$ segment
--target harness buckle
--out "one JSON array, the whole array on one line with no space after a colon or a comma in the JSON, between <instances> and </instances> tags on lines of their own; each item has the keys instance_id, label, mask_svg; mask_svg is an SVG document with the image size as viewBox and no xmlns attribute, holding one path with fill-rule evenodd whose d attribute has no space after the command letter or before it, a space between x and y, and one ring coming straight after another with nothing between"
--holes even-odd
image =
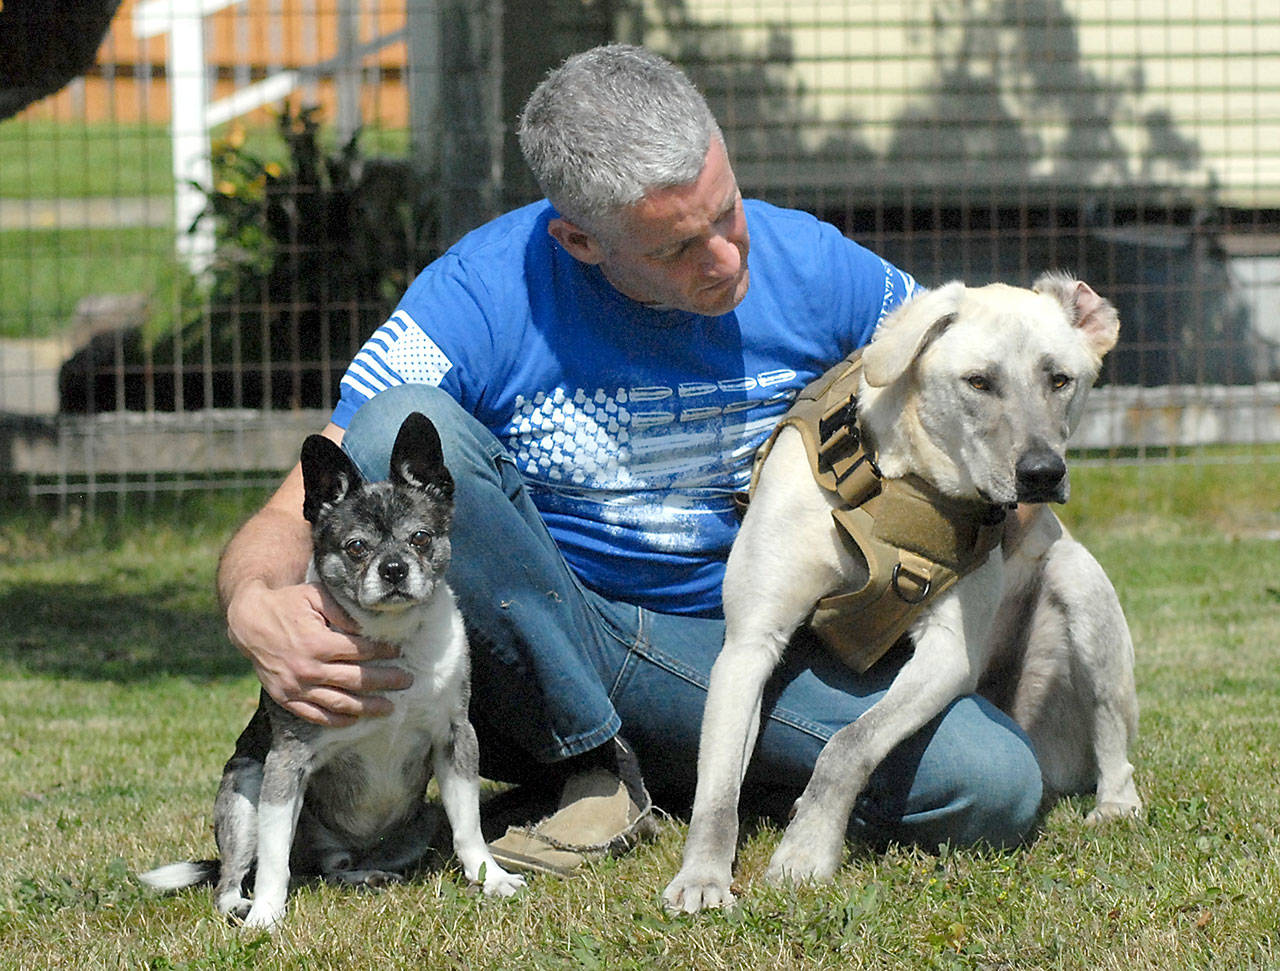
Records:
<instances>
[{"instance_id":1,"label":"harness buckle","mask_svg":"<svg viewBox=\"0 0 1280 971\"><path fill-rule=\"evenodd\" d=\"M893 566L891 578L891 585L894 591L901 600L909 605L917 605L923 603L928 597L931 591L932 579L927 576L922 577L903 569L904 564L900 561ZM922 580L923 585L918 594L913 598L904 592L899 579L904 572L918 587Z\"/></svg>"},{"instance_id":2,"label":"harness buckle","mask_svg":"<svg viewBox=\"0 0 1280 971\"><path fill-rule=\"evenodd\" d=\"M830 439L835 433L843 428L852 431L856 435L857 405L857 398L855 394L850 394L848 399L830 410L818 420L819 439L824 442Z\"/></svg>"}]
</instances>

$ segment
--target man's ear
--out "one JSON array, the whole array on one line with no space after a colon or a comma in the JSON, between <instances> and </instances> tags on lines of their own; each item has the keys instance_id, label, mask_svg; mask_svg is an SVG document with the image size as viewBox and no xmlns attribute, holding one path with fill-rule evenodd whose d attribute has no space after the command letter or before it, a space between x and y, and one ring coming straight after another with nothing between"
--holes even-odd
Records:
<instances>
[{"instance_id":1,"label":"man's ear","mask_svg":"<svg viewBox=\"0 0 1280 971\"><path fill-rule=\"evenodd\" d=\"M597 265L605 259L604 251L594 235L563 217L555 217L548 224L548 232L574 258L586 264Z\"/></svg>"}]
</instances>

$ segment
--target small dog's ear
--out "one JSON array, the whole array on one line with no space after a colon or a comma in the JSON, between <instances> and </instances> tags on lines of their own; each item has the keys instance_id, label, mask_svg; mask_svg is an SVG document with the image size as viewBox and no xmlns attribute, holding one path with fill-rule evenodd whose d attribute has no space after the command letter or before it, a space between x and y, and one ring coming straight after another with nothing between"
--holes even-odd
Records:
<instances>
[{"instance_id":1,"label":"small dog's ear","mask_svg":"<svg viewBox=\"0 0 1280 971\"><path fill-rule=\"evenodd\" d=\"M413 412L407 416L399 431L391 453L390 468L390 477L393 482L399 482L417 488L438 491L442 498L452 498L454 486L453 480L444 463L441 441L435 426L424 414Z\"/></svg>"},{"instance_id":2,"label":"small dog's ear","mask_svg":"<svg viewBox=\"0 0 1280 971\"><path fill-rule=\"evenodd\" d=\"M1099 359L1114 347L1118 340L1119 326L1118 312L1109 301L1099 296L1086 284L1060 272L1049 272L1040 276L1033 285L1034 291L1057 299L1067 311L1069 320L1075 328L1080 330L1089 348Z\"/></svg>"},{"instance_id":3,"label":"small dog's ear","mask_svg":"<svg viewBox=\"0 0 1280 971\"><path fill-rule=\"evenodd\" d=\"M340 501L351 491L361 485L362 479L355 465L339 445L322 435L314 434L306 437L301 450L301 463L304 481L304 493L303 516L309 522L314 523L323 507Z\"/></svg>"},{"instance_id":4,"label":"small dog's ear","mask_svg":"<svg viewBox=\"0 0 1280 971\"><path fill-rule=\"evenodd\" d=\"M882 321L863 353L863 374L871 387L885 387L902 376L929 341L954 321L964 290L963 282L954 281L937 289L925 292L901 305Z\"/></svg>"}]
</instances>

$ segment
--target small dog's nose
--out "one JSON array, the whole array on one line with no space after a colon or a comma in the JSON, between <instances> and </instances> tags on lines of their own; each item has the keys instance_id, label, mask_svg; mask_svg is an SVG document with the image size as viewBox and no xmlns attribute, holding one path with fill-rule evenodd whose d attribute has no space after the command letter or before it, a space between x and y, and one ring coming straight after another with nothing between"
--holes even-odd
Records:
<instances>
[{"instance_id":1,"label":"small dog's nose","mask_svg":"<svg viewBox=\"0 0 1280 971\"><path fill-rule=\"evenodd\" d=\"M1024 501L1042 501L1053 496L1066 474L1067 468L1064 459L1046 445L1032 447L1019 458L1015 468L1019 498Z\"/></svg>"},{"instance_id":2,"label":"small dog's nose","mask_svg":"<svg viewBox=\"0 0 1280 971\"><path fill-rule=\"evenodd\" d=\"M397 557L390 557L380 562L378 570L383 580L392 585L396 585L403 581L408 574L408 566L403 560Z\"/></svg>"}]
</instances>

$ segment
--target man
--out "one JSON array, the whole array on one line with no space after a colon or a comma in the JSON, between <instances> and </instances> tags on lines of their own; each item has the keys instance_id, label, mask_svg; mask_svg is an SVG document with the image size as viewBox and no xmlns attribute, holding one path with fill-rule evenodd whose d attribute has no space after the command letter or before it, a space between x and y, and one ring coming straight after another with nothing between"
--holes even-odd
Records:
<instances>
[{"instance_id":1,"label":"man","mask_svg":"<svg viewBox=\"0 0 1280 971\"><path fill-rule=\"evenodd\" d=\"M533 830L513 830L494 845L499 860L554 871L571 870L581 850L635 837L649 804L642 778L661 799L686 801L694 786L699 726L708 674L721 642L720 582L738 521L733 496L746 485L753 454L800 387L869 339L879 319L917 288L911 277L806 214L742 200L720 131L701 96L675 67L643 49L613 44L571 57L533 92L520 121L521 148L548 200L514 211L473 232L425 270L350 365L327 436L341 442L366 474L385 478L391 442L406 412L422 410L438 425L458 488L451 577L473 640L473 712L486 777L563 790L557 813ZM348 633L349 623L317 587L301 584L309 549L298 469L231 542L220 565L219 585L232 641L250 658L270 695L300 716L330 725L386 713L407 675L360 663L385 651ZM1011 843L1030 830L1041 794L1038 767L1022 733L990 704L966 697L884 762L855 812L851 834L871 839ZM801 791L824 741L872 704L894 673L892 658L860 678L799 634L766 697L766 719L743 797L757 811L783 812Z\"/></svg>"}]
</instances>

